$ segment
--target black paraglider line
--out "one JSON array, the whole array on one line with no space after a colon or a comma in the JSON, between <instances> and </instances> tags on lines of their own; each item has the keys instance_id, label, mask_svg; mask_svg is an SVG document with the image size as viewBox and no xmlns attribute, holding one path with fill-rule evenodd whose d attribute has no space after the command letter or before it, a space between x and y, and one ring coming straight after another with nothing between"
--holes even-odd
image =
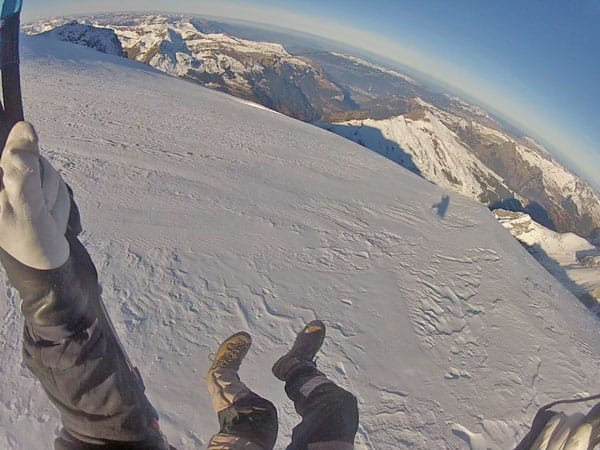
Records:
<instances>
[{"instance_id":1,"label":"black paraglider line","mask_svg":"<svg viewBox=\"0 0 600 450\"><path fill-rule=\"evenodd\" d=\"M2 127L2 133L0 145L0 152L4 146L8 133L14 124L24 119L20 78L19 57L19 37L20 15L18 12L1 20L0 21L0 67L2 82L2 93L3 103L0 108Z\"/></svg>"}]
</instances>

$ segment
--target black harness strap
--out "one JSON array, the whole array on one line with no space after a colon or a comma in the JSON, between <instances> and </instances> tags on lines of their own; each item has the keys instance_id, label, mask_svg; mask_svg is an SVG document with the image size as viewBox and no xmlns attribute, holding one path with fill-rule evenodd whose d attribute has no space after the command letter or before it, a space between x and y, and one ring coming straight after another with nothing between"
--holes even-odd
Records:
<instances>
[{"instance_id":1,"label":"black harness strap","mask_svg":"<svg viewBox=\"0 0 600 450\"><path fill-rule=\"evenodd\" d=\"M19 55L19 37L20 17L18 13L1 20L0 21L0 68L2 80L2 91L3 105L0 109L0 120L2 126L0 130L0 152L1 152L11 129L16 123L24 119L20 78Z\"/></svg>"}]
</instances>

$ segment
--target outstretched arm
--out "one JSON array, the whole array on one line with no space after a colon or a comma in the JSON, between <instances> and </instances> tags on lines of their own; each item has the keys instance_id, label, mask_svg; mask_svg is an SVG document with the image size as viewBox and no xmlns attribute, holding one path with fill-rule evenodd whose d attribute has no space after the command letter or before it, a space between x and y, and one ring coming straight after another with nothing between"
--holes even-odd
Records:
<instances>
[{"instance_id":1,"label":"outstretched arm","mask_svg":"<svg viewBox=\"0 0 600 450\"><path fill-rule=\"evenodd\" d=\"M168 448L158 429L156 413L145 396L141 378L131 365L119 342L103 304L96 270L89 255L77 237L81 230L78 211L69 188L49 162L40 156L37 135L31 125L21 122L13 128L1 158L2 186L0 193L0 260L12 285L19 291L22 301L21 309L25 318L24 335L24 359L27 366L40 381L48 396L61 413L64 429L60 445L82 442L94 444L121 442L138 443L144 448Z\"/></svg>"}]
</instances>

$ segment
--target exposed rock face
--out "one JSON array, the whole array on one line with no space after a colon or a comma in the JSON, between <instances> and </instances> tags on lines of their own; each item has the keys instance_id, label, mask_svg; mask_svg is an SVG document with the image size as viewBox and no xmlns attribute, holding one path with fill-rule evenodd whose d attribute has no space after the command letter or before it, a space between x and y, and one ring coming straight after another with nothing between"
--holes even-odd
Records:
<instances>
[{"instance_id":1,"label":"exposed rock face","mask_svg":"<svg viewBox=\"0 0 600 450\"><path fill-rule=\"evenodd\" d=\"M120 38L129 58L148 64L162 71L198 82L209 87L258 103L295 118L310 122L322 119L324 105L334 108L342 104L343 92L327 79L318 69L307 61L289 54L280 44L243 40L223 34L217 24L206 21L176 17L146 16L133 18L126 16L96 22L111 27Z\"/></svg>"},{"instance_id":2,"label":"exposed rock face","mask_svg":"<svg viewBox=\"0 0 600 450\"><path fill-rule=\"evenodd\" d=\"M106 28L101 28L80 23L76 21L72 21L44 33L54 39L72 43L89 47L103 53L120 56L125 56L122 46L117 36L113 30Z\"/></svg>"},{"instance_id":3,"label":"exposed rock face","mask_svg":"<svg viewBox=\"0 0 600 450\"><path fill-rule=\"evenodd\" d=\"M549 228L562 232L572 231L587 238L600 223L600 199L595 191L585 182L570 172L561 164L529 142L517 140L505 133L490 133L490 129L486 129L479 126L468 126L458 130L462 137L467 141L471 141L471 147L475 155L484 163L505 180L507 185L528 200L530 211L536 220Z\"/></svg>"}]
</instances>

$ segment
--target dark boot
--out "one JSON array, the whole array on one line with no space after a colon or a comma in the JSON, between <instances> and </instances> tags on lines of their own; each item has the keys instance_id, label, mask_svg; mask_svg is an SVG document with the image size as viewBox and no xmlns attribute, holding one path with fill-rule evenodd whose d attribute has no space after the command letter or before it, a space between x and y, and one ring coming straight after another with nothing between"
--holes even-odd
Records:
<instances>
[{"instance_id":1,"label":"dark boot","mask_svg":"<svg viewBox=\"0 0 600 450\"><path fill-rule=\"evenodd\" d=\"M314 320L305 326L301 332L299 332L291 349L284 355L273 365L272 370L273 374L279 379L286 382L293 374L308 367L315 367L314 359L323 344L326 332L326 326L321 320Z\"/></svg>"},{"instance_id":2,"label":"dark boot","mask_svg":"<svg viewBox=\"0 0 600 450\"><path fill-rule=\"evenodd\" d=\"M325 324L318 319L309 323L298 335L291 349L274 364L272 371L277 378L286 382L285 389L288 396L294 403L295 408L302 418L302 422L293 429L292 442L286 450L304 450L308 448L351 450L358 425L358 411L356 398L350 393L337 386L316 368L315 357L322 345L326 334Z\"/></svg>"}]
</instances>

